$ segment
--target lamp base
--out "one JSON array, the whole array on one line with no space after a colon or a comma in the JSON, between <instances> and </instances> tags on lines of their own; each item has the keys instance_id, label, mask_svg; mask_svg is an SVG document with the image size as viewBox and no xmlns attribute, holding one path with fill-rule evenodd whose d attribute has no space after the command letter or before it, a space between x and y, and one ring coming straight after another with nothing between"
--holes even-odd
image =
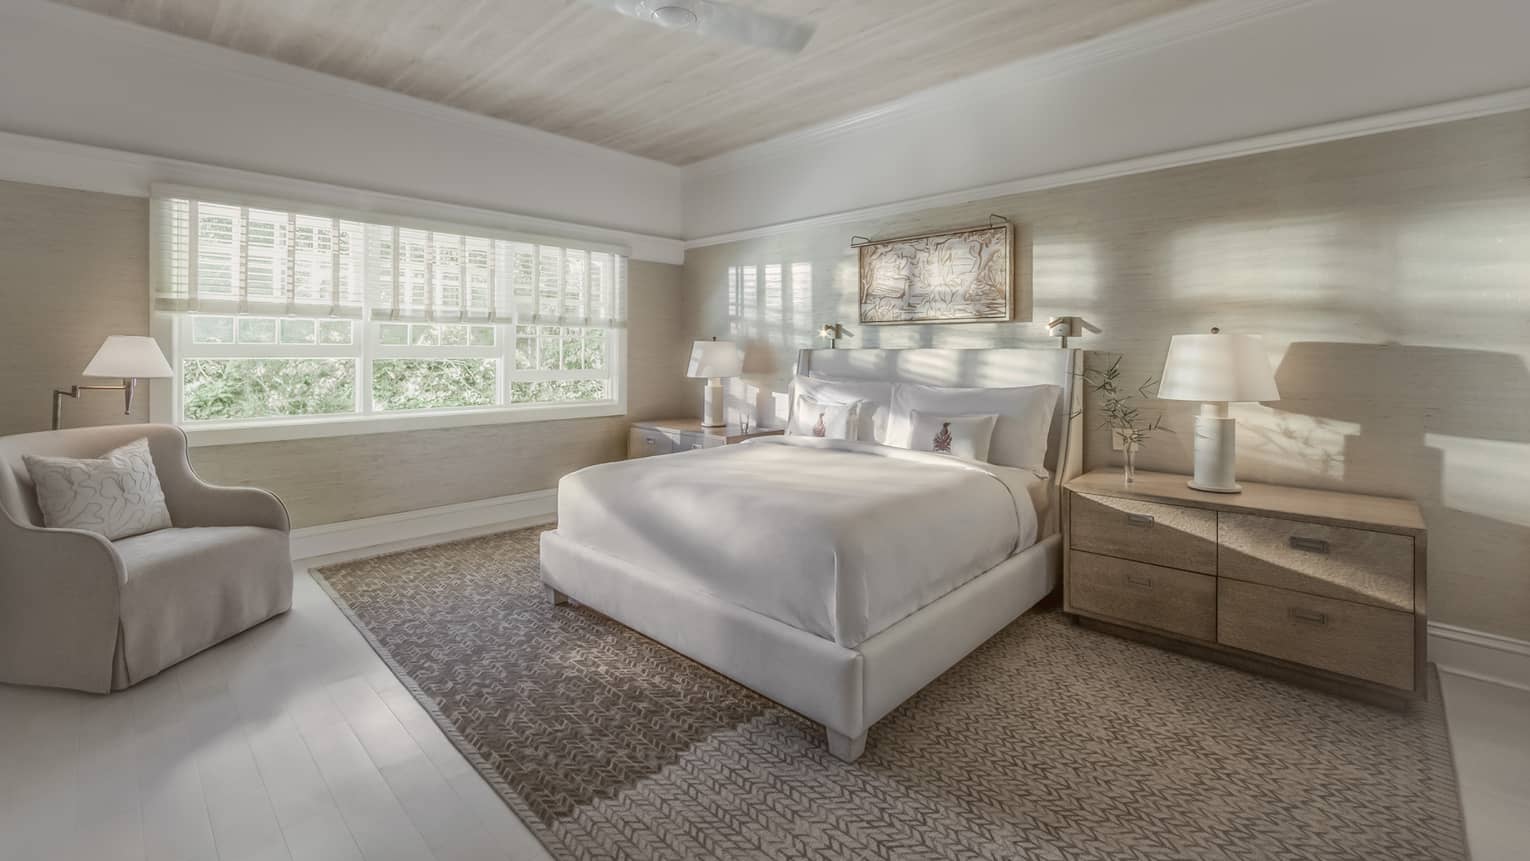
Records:
<instances>
[{"instance_id":1,"label":"lamp base","mask_svg":"<svg viewBox=\"0 0 1530 861\"><path fill-rule=\"evenodd\" d=\"M1240 493L1243 489L1240 485L1235 483L1229 487L1203 485L1192 479L1187 482L1187 486L1200 491L1209 492L1231 494Z\"/></svg>"},{"instance_id":2,"label":"lamp base","mask_svg":"<svg viewBox=\"0 0 1530 861\"><path fill-rule=\"evenodd\" d=\"M726 417L725 406L726 400L721 378L710 378L704 390L703 412L701 426L705 428L719 428L726 427Z\"/></svg>"},{"instance_id":3,"label":"lamp base","mask_svg":"<svg viewBox=\"0 0 1530 861\"><path fill-rule=\"evenodd\" d=\"M1219 493L1239 493L1242 489L1235 479L1235 419L1229 417L1226 403L1204 403L1201 413L1195 417L1194 436L1194 475L1188 486L1197 490Z\"/></svg>"}]
</instances>

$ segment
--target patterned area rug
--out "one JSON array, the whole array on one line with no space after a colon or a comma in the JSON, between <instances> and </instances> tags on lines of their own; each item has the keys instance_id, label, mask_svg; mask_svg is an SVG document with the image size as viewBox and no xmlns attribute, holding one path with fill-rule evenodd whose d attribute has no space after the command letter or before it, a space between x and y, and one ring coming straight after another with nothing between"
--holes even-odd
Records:
<instances>
[{"instance_id":1,"label":"patterned area rug","mask_svg":"<svg viewBox=\"0 0 1530 861\"><path fill-rule=\"evenodd\" d=\"M839 858L1120 859L1252 858L1461 859L1466 857L1455 778L1438 694L1404 714L1338 698L1072 626L1057 612L1028 613L873 728L863 759L848 765L827 754L819 727L588 609L544 604L537 571L539 529L529 529L328 567L315 572L354 622L555 857L570 859Z\"/></svg>"}]
</instances>

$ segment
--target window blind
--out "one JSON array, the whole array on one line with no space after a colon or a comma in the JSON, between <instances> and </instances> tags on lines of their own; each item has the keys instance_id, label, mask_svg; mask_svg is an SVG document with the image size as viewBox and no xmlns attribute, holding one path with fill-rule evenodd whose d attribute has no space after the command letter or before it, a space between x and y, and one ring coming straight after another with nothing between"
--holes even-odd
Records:
<instances>
[{"instance_id":1,"label":"window blind","mask_svg":"<svg viewBox=\"0 0 1530 861\"><path fill-rule=\"evenodd\" d=\"M193 196L164 195L152 198L157 253L155 309L174 313L363 318L388 321L471 322L581 327L620 328L626 323L627 256L611 249L482 235L471 228L430 227L278 208Z\"/></svg>"}]
</instances>

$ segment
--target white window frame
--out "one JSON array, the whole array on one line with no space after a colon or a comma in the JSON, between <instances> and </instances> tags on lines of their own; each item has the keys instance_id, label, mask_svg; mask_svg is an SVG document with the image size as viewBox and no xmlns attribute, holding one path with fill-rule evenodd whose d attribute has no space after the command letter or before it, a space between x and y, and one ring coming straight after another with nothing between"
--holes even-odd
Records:
<instances>
[{"instance_id":1,"label":"white window frame","mask_svg":"<svg viewBox=\"0 0 1530 861\"><path fill-rule=\"evenodd\" d=\"M446 319L431 321L372 319L366 304L361 319L353 319L352 345L295 345L191 344L191 327L195 314L151 311L151 330L169 359L176 376L168 380L153 380L150 385L150 420L180 425L194 447L429 429L617 416L627 413L627 332L625 327L585 326L605 330L605 353L613 398L600 401L511 404L510 387L517 382L592 378L587 372L564 370L515 370L516 323ZM229 421L182 421L183 362L194 358L295 358L312 356L356 359L357 412L327 416L275 417ZM498 363L496 402L493 406L381 412L372 410L371 363L378 358L457 358L461 357L494 358ZM493 326L496 331L495 347L449 346L385 346L380 343L380 325L392 322L407 324ZM419 220L262 198L231 198L263 208L348 218L373 223L419 226ZM525 236L482 228L429 222L429 228L495 239L557 245L561 240ZM161 255L157 253L161 237L151 237L155 278L160 277ZM192 191L192 196L224 202L230 198ZM589 244L563 239L567 247L584 248ZM255 311L245 317L282 317ZM551 326L531 320L518 325ZM363 289L364 304L372 299ZM625 257L625 249L610 249Z\"/></svg>"}]
</instances>

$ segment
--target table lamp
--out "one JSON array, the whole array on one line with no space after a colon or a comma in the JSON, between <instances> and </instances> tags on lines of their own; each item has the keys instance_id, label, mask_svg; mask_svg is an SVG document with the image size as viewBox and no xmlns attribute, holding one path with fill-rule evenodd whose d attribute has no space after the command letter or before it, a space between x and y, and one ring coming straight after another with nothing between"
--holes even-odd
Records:
<instances>
[{"instance_id":1,"label":"table lamp","mask_svg":"<svg viewBox=\"0 0 1530 861\"><path fill-rule=\"evenodd\" d=\"M108 337L82 372L86 377L112 377L122 379L119 385L75 385L68 390L56 389L53 394L52 413L52 429L59 430L61 423L62 398L78 398L81 391L92 390L124 391L124 415L130 414L138 379L168 378L173 376L173 371L153 337L141 336L113 335Z\"/></svg>"},{"instance_id":2,"label":"table lamp","mask_svg":"<svg viewBox=\"0 0 1530 861\"><path fill-rule=\"evenodd\" d=\"M733 342L713 340L694 342L687 373L688 378L706 378L708 382L704 391L703 427L722 427L726 426L725 401L722 378L736 376L742 372L742 364L737 348Z\"/></svg>"},{"instance_id":3,"label":"table lamp","mask_svg":"<svg viewBox=\"0 0 1530 861\"><path fill-rule=\"evenodd\" d=\"M1194 477L1188 484L1193 489L1223 493L1236 493L1242 490L1235 480L1235 419L1229 416L1228 403L1233 402L1256 402L1278 400L1280 396L1261 338L1256 335L1222 334L1214 327L1210 334L1176 335L1172 337L1157 396L1162 399L1203 402L1195 423L1194 448Z\"/></svg>"}]
</instances>

